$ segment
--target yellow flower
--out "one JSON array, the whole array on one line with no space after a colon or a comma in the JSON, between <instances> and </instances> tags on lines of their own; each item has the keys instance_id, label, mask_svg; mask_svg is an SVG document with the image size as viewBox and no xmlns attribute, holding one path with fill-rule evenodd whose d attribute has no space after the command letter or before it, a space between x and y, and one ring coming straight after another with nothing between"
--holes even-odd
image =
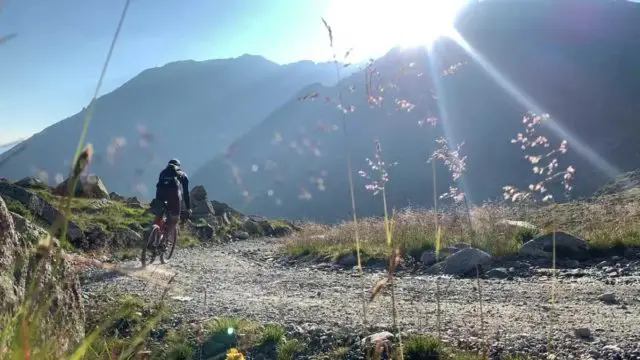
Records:
<instances>
[{"instance_id":1,"label":"yellow flower","mask_svg":"<svg viewBox=\"0 0 640 360\"><path fill-rule=\"evenodd\" d=\"M232 348L228 351L226 360L245 360L244 355L241 353L235 348Z\"/></svg>"}]
</instances>

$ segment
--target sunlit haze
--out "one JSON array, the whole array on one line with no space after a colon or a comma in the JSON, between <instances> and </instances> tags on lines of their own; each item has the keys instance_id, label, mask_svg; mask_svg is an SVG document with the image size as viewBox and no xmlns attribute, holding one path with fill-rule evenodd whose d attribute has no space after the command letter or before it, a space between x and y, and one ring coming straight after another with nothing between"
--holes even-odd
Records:
<instances>
[{"instance_id":1,"label":"sunlit haze","mask_svg":"<svg viewBox=\"0 0 640 360\"><path fill-rule=\"evenodd\" d=\"M339 0L303 3L295 0L241 0L228 3L196 0L186 3L168 0L139 0L132 2L103 85L102 94L113 90L145 69L163 65L169 62L188 59L201 60L236 57L246 53L263 56L280 64L302 60L325 61L331 58L327 34L320 19L324 17L333 29L336 49L340 54L353 47L349 61L358 62L382 55L395 46L427 45L439 36L446 34L458 9L464 4L465 0ZM89 102L124 1L90 2L75 0L35 3L6 0L0 13L0 35L14 34L18 35L0 46L0 77L4 86L0 90L0 144L26 137L78 111Z\"/></svg>"}]
</instances>

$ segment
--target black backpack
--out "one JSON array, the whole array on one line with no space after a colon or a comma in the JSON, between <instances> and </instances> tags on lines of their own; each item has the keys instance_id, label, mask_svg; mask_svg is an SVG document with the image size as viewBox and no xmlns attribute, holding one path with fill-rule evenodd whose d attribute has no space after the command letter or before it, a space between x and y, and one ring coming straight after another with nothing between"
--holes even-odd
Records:
<instances>
[{"instance_id":1,"label":"black backpack","mask_svg":"<svg viewBox=\"0 0 640 360\"><path fill-rule=\"evenodd\" d=\"M174 165L169 165L160 173L157 186L160 188L180 189L180 177L179 173L177 169Z\"/></svg>"}]
</instances>

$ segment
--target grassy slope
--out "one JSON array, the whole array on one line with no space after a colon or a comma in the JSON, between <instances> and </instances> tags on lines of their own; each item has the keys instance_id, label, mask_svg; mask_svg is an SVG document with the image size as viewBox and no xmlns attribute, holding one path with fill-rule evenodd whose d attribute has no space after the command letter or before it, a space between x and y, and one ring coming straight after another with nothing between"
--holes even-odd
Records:
<instances>
[{"instance_id":1,"label":"grassy slope","mask_svg":"<svg viewBox=\"0 0 640 360\"><path fill-rule=\"evenodd\" d=\"M582 237L589 242L590 246L598 248L640 247L640 187L617 194L604 196L585 201L576 201L563 204L543 206L527 206L515 204L488 204L472 208L471 215L473 231L469 230L467 214L460 209L451 209L439 214L439 222L442 227L442 247L461 243L467 243L485 250L494 255L506 255L518 253L522 236L536 235L535 231L500 225L496 223L502 219L515 220L524 220L538 227L540 232L552 231L555 222L556 229ZM334 259L355 252L354 235L355 225L351 222L346 222L333 227L309 223L301 232L293 234L287 241L286 252L292 256L316 255ZM418 256L424 250L434 248L436 228L435 212L429 210L404 209L393 216L393 238L404 254ZM359 220L359 228L362 245L362 252L365 258L386 258L388 255L383 218L366 218Z\"/></svg>"}]
</instances>

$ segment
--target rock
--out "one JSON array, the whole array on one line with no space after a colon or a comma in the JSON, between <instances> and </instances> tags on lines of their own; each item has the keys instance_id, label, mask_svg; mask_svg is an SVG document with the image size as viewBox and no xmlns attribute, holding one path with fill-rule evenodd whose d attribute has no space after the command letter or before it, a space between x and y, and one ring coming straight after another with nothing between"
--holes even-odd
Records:
<instances>
[{"instance_id":1,"label":"rock","mask_svg":"<svg viewBox=\"0 0 640 360\"><path fill-rule=\"evenodd\" d=\"M626 248L624 252L624 258L632 260L635 259L640 259L640 249L636 248Z\"/></svg>"},{"instance_id":2,"label":"rock","mask_svg":"<svg viewBox=\"0 0 640 360\"><path fill-rule=\"evenodd\" d=\"M576 268L580 266L580 265L579 261L573 259L569 259L562 262L562 265L568 268Z\"/></svg>"},{"instance_id":3,"label":"rock","mask_svg":"<svg viewBox=\"0 0 640 360\"><path fill-rule=\"evenodd\" d=\"M440 251L442 251L446 249L455 249L454 253L455 252L464 249L473 247L469 244L463 243L457 243L452 246L448 248L444 248Z\"/></svg>"},{"instance_id":4,"label":"rock","mask_svg":"<svg viewBox=\"0 0 640 360\"><path fill-rule=\"evenodd\" d=\"M556 252L556 256L559 258L565 258L579 260L583 260L588 258L588 248L587 244L584 240L564 232L558 231L560 232L555 232ZM524 256L534 257L551 258L553 251L553 233L549 233L532 239L520 247L520 254Z\"/></svg>"},{"instance_id":5,"label":"rock","mask_svg":"<svg viewBox=\"0 0 640 360\"><path fill-rule=\"evenodd\" d=\"M292 224L286 221L281 220L275 224L267 220L265 220L258 222L264 231L264 236L275 237L283 237L289 235L293 232L294 228Z\"/></svg>"},{"instance_id":6,"label":"rock","mask_svg":"<svg viewBox=\"0 0 640 360\"><path fill-rule=\"evenodd\" d=\"M244 231L236 231L231 235L235 238L241 240L246 240L250 237L248 233Z\"/></svg>"},{"instance_id":7,"label":"rock","mask_svg":"<svg viewBox=\"0 0 640 360\"><path fill-rule=\"evenodd\" d=\"M216 213L214 209L212 204L208 200L207 193L203 186L195 186L190 193L192 213L192 217L196 219L213 217Z\"/></svg>"},{"instance_id":8,"label":"rock","mask_svg":"<svg viewBox=\"0 0 640 360\"><path fill-rule=\"evenodd\" d=\"M4 182L0 182L0 195L8 197L21 203L30 210L32 214L50 226L55 226L55 236L60 237L61 233L61 225L64 218L63 214L47 201L38 195L16 185ZM86 244L83 232L78 225L69 220L66 238L74 247L83 248Z\"/></svg>"},{"instance_id":9,"label":"rock","mask_svg":"<svg viewBox=\"0 0 640 360\"><path fill-rule=\"evenodd\" d=\"M618 301L615 294L613 293L604 293L606 294L602 294L599 298L599 300L606 304L612 305L610 304L616 304Z\"/></svg>"},{"instance_id":10,"label":"rock","mask_svg":"<svg viewBox=\"0 0 640 360\"><path fill-rule=\"evenodd\" d=\"M213 240L215 234L215 230L214 227L209 224L205 223L203 224L197 223L199 224L192 224L191 227L191 231L202 241L209 241Z\"/></svg>"},{"instance_id":11,"label":"rock","mask_svg":"<svg viewBox=\"0 0 640 360\"><path fill-rule=\"evenodd\" d=\"M18 236L21 241L26 244L36 245L39 240L45 238L48 234L46 230L34 224L25 218L18 214L10 213Z\"/></svg>"},{"instance_id":12,"label":"rock","mask_svg":"<svg viewBox=\"0 0 640 360\"><path fill-rule=\"evenodd\" d=\"M446 258L446 259L438 264L432 266L429 270L430 273L436 273L440 269L444 274L463 276L471 273L475 275L477 265L482 272L482 267L488 265L492 260L491 255L481 250L474 248L468 248L459 251Z\"/></svg>"},{"instance_id":13,"label":"rock","mask_svg":"<svg viewBox=\"0 0 640 360\"><path fill-rule=\"evenodd\" d=\"M15 185L28 189L47 189L48 187L43 181L38 178L30 177L26 177L14 183Z\"/></svg>"},{"instance_id":14,"label":"rock","mask_svg":"<svg viewBox=\"0 0 640 360\"><path fill-rule=\"evenodd\" d=\"M118 228L113 231L108 245L111 249L132 248L142 247L142 236L134 230L128 228L122 227L123 228Z\"/></svg>"},{"instance_id":15,"label":"rock","mask_svg":"<svg viewBox=\"0 0 640 360\"><path fill-rule=\"evenodd\" d=\"M574 329L574 335L579 338L586 339L590 339L592 335L590 329L585 327L581 328L578 328Z\"/></svg>"},{"instance_id":16,"label":"rock","mask_svg":"<svg viewBox=\"0 0 640 360\"><path fill-rule=\"evenodd\" d=\"M212 200L210 202L214 210L215 214L220 214L218 215L227 214L234 216L241 216L241 213L237 211L228 205L228 204Z\"/></svg>"},{"instance_id":17,"label":"rock","mask_svg":"<svg viewBox=\"0 0 640 360\"><path fill-rule=\"evenodd\" d=\"M357 258L356 256L352 254L348 254L341 257L336 261L336 264L345 267L352 267L356 265L357 265Z\"/></svg>"},{"instance_id":18,"label":"rock","mask_svg":"<svg viewBox=\"0 0 640 360\"><path fill-rule=\"evenodd\" d=\"M430 266L436 263L436 256L435 251L428 250L423 252L420 258L420 260L424 266Z\"/></svg>"},{"instance_id":19,"label":"rock","mask_svg":"<svg viewBox=\"0 0 640 360\"><path fill-rule=\"evenodd\" d=\"M101 250L105 249L106 245L107 245L108 239L107 235L102 227L97 225L90 225L86 231L85 230L85 234L87 241L87 246L83 249L88 250Z\"/></svg>"},{"instance_id":20,"label":"rock","mask_svg":"<svg viewBox=\"0 0 640 360\"><path fill-rule=\"evenodd\" d=\"M441 249L438 257L436 257L436 252L433 250L428 250L423 252L419 260L423 263L423 266L430 266L434 264L439 261L442 261L453 254L461 250L454 246L450 247L446 247Z\"/></svg>"},{"instance_id":21,"label":"rock","mask_svg":"<svg viewBox=\"0 0 640 360\"><path fill-rule=\"evenodd\" d=\"M143 209L145 207L144 206L141 201L134 196L135 197L128 198L124 201L127 206L131 208Z\"/></svg>"},{"instance_id":22,"label":"rock","mask_svg":"<svg viewBox=\"0 0 640 360\"><path fill-rule=\"evenodd\" d=\"M505 279L509 277L509 275L506 269L504 268L496 268L490 270L486 272L486 276L489 278L496 279Z\"/></svg>"},{"instance_id":23,"label":"rock","mask_svg":"<svg viewBox=\"0 0 640 360\"><path fill-rule=\"evenodd\" d=\"M255 221L251 219L247 219L242 226L244 231L251 235L258 236L264 236L264 231L258 222Z\"/></svg>"},{"instance_id":24,"label":"rock","mask_svg":"<svg viewBox=\"0 0 640 360\"><path fill-rule=\"evenodd\" d=\"M109 195L109 198L116 201L124 201L125 199L126 198L122 196L115 192L111 192Z\"/></svg>"},{"instance_id":25,"label":"rock","mask_svg":"<svg viewBox=\"0 0 640 360\"><path fill-rule=\"evenodd\" d=\"M100 178L96 175L88 175L80 178L77 183L74 196L86 198L90 198L109 199L109 193L106 187ZM69 179L66 179L54 189L54 194L62 196L67 196L68 194Z\"/></svg>"},{"instance_id":26,"label":"rock","mask_svg":"<svg viewBox=\"0 0 640 360\"><path fill-rule=\"evenodd\" d=\"M365 347L377 344L381 342L383 343L385 342L389 342L394 338L393 334L387 331L381 331L383 332L376 333L368 336L363 339L362 340L362 346Z\"/></svg>"},{"instance_id":27,"label":"rock","mask_svg":"<svg viewBox=\"0 0 640 360\"><path fill-rule=\"evenodd\" d=\"M38 328L40 332L37 336L45 337L57 342L58 346L53 348L64 352L81 342L84 337L84 306L81 288L76 274L72 272L67 262L63 259L58 259L49 253L36 253L33 246L21 244L12 218L3 200L0 197L0 315L15 315L15 312L27 296L35 304L45 304ZM27 293L32 283L36 285L32 293ZM50 355L62 359L63 353Z\"/></svg>"}]
</instances>

